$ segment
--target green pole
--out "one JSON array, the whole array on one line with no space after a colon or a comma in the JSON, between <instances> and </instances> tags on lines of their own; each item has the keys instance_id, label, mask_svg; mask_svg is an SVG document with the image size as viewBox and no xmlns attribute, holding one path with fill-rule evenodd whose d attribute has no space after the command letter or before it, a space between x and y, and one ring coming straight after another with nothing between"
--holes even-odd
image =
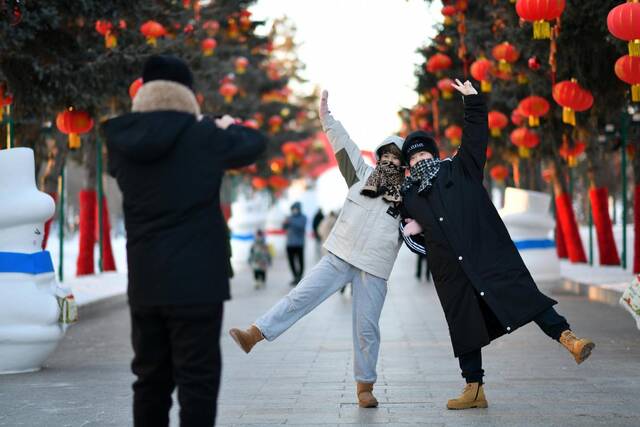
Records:
<instances>
[{"instance_id":1,"label":"green pole","mask_svg":"<svg viewBox=\"0 0 640 427\"><path fill-rule=\"evenodd\" d=\"M63 282L64 278L64 231L64 224L65 218L64 214L65 196L65 167L63 164L61 171L58 181L59 207L59 216L58 220L59 236L59 264L58 273L60 282Z\"/></svg>"},{"instance_id":2,"label":"green pole","mask_svg":"<svg viewBox=\"0 0 640 427\"><path fill-rule=\"evenodd\" d=\"M621 132L621 146L622 152L621 156L622 194L622 256L621 263L624 270L627 266L627 196L627 151L626 153L627 137L628 115L625 110L622 115Z\"/></svg>"},{"instance_id":3,"label":"green pole","mask_svg":"<svg viewBox=\"0 0 640 427\"><path fill-rule=\"evenodd\" d=\"M102 143L99 137L96 140L97 148L96 146L97 156L97 180L98 211L99 231L99 268L100 272L103 272L103 230L104 226L103 209L103 191L102 168Z\"/></svg>"},{"instance_id":4,"label":"green pole","mask_svg":"<svg viewBox=\"0 0 640 427\"><path fill-rule=\"evenodd\" d=\"M590 200L589 199L588 205L589 203L588 221L589 219L589 264L593 266L593 225L592 208Z\"/></svg>"},{"instance_id":5,"label":"green pole","mask_svg":"<svg viewBox=\"0 0 640 427\"><path fill-rule=\"evenodd\" d=\"M6 106L7 114L7 148L9 149L13 147L14 137L14 124L12 115L12 111L11 104L10 104Z\"/></svg>"}]
</instances>

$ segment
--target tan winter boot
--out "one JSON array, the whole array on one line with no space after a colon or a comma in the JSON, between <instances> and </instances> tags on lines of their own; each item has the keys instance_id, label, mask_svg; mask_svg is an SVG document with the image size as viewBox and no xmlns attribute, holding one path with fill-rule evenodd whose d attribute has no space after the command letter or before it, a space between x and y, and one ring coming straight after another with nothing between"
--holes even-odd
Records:
<instances>
[{"instance_id":1,"label":"tan winter boot","mask_svg":"<svg viewBox=\"0 0 640 427\"><path fill-rule=\"evenodd\" d=\"M473 383L468 383L459 398L448 400L447 405L447 409L454 410L477 408L488 408L488 403L485 396L482 384L477 382Z\"/></svg>"},{"instance_id":2,"label":"tan winter boot","mask_svg":"<svg viewBox=\"0 0 640 427\"><path fill-rule=\"evenodd\" d=\"M357 391L358 403L360 407L365 408L374 408L378 406L378 402L372 392L373 388L373 383L363 383L357 382Z\"/></svg>"},{"instance_id":3,"label":"tan winter boot","mask_svg":"<svg viewBox=\"0 0 640 427\"><path fill-rule=\"evenodd\" d=\"M574 357L577 364L580 364L588 358L595 347L595 343L589 339L579 338L570 330L566 330L561 335L559 341Z\"/></svg>"},{"instance_id":4,"label":"tan winter boot","mask_svg":"<svg viewBox=\"0 0 640 427\"><path fill-rule=\"evenodd\" d=\"M251 325L249 328L244 331L239 329L235 328L230 329L229 333L233 339L242 349L245 353L249 353L256 343L264 339L264 337L259 329L255 325Z\"/></svg>"}]
</instances>

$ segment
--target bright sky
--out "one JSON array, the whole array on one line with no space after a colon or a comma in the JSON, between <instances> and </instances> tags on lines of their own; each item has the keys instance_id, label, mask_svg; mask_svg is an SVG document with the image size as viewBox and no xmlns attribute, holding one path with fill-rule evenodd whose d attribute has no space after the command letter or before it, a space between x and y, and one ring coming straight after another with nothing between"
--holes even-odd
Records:
<instances>
[{"instance_id":1,"label":"bright sky","mask_svg":"<svg viewBox=\"0 0 640 427\"><path fill-rule=\"evenodd\" d=\"M259 0L251 9L255 19L279 18L286 14L297 27L296 42L302 44L298 49L299 57L306 65L305 78L329 91L329 106L335 118L342 122L355 142L363 149L372 149L388 135L398 131L400 124L397 112L400 108L413 105L416 101L414 68L422 58L414 51L434 35L433 27L441 18L439 1L429 8L424 0Z\"/></svg>"}]
</instances>

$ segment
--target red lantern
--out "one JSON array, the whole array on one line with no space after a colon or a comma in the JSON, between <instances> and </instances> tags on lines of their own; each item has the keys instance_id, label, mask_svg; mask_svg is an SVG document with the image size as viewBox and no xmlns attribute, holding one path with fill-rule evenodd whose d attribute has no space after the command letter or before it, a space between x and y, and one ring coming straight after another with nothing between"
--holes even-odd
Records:
<instances>
[{"instance_id":1,"label":"red lantern","mask_svg":"<svg viewBox=\"0 0 640 427\"><path fill-rule=\"evenodd\" d=\"M486 158L489 159L492 157L493 153L493 151L491 147L489 146L487 146L486 153Z\"/></svg>"},{"instance_id":2,"label":"red lantern","mask_svg":"<svg viewBox=\"0 0 640 427\"><path fill-rule=\"evenodd\" d=\"M204 56L212 56L214 53L214 51L217 46L217 41L213 38L205 38L201 43L201 48L204 54Z\"/></svg>"},{"instance_id":3,"label":"red lantern","mask_svg":"<svg viewBox=\"0 0 640 427\"><path fill-rule=\"evenodd\" d=\"M448 138L453 146L459 146L461 142L461 139L463 131L461 127L456 125L451 125L445 129L445 137Z\"/></svg>"},{"instance_id":4,"label":"red lantern","mask_svg":"<svg viewBox=\"0 0 640 427\"><path fill-rule=\"evenodd\" d=\"M282 117L278 115L274 115L269 118L268 123L270 130L271 133L276 133L280 131L283 121Z\"/></svg>"},{"instance_id":5,"label":"red lantern","mask_svg":"<svg viewBox=\"0 0 640 427\"><path fill-rule=\"evenodd\" d=\"M138 91L143 84L143 82L142 78L138 78L131 83L129 87L129 94L131 99L135 98L136 95Z\"/></svg>"},{"instance_id":6,"label":"red lantern","mask_svg":"<svg viewBox=\"0 0 640 427\"><path fill-rule=\"evenodd\" d=\"M220 29L220 25L218 21L214 20L208 20L203 23L202 28L204 29L208 36L212 37L216 35Z\"/></svg>"},{"instance_id":7,"label":"red lantern","mask_svg":"<svg viewBox=\"0 0 640 427\"><path fill-rule=\"evenodd\" d=\"M437 84L438 89L442 92L442 95L443 99L450 99L453 97L454 89L452 86L453 82L454 81L448 78L444 78L444 79L439 80Z\"/></svg>"},{"instance_id":8,"label":"red lantern","mask_svg":"<svg viewBox=\"0 0 640 427\"><path fill-rule=\"evenodd\" d=\"M541 64L537 56L533 56L528 59L528 66L532 71L536 71L541 68Z\"/></svg>"},{"instance_id":9,"label":"red lantern","mask_svg":"<svg viewBox=\"0 0 640 427\"><path fill-rule=\"evenodd\" d=\"M257 190L262 190L268 187L268 182L265 178L256 176L252 178L251 183L253 187Z\"/></svg>"},{"instance_id":10,"label":"red lantern","mask_svg":"<svg viewBox=\"0 0 640 427\"><path fill-rule=\"evenodd\" d=\"M553 86L552 95L556 102L563 107L563 122L575 126L576 122L575 115L575 111L584 111L590 108L593 104L594 100L592 94L587 90L580 86L574 78L570 81L562 81Z\"/></svg>"},{"instance_id":11,"label":"red lantern","mask_svg":"<svg viewBox=\"0 0 640 427\"><path fill-rule=\"evenodd\" d=\"M249 64L249 60L245 57L242 56L235 59L235 69L237 74L244 74L246 71L247 67Z\"/></svg>"},{"instance_id":12,"label":"red lantern","mask_svg":"<svg viewBox=\"0 0 640 427\"><path fill-rule=\"evenodd\" d=\"M442 8L441 12L444 17L444 25L445 25L449 26L454 24L453 18L457 13L458 12L455 6L449 5L447 5Z\"/></svg>"},{"instance_id":13,"label":"red lantern","mask_svg":"<svg viewBox=\"0 0 640 427\"><path fill-rule=\"evenodd\" d=\"M540 116L546 115L550 108L550 104L545 98L537 96L529 96L520 102L518 109L522 114L528 117L529 122L529 126L534 127L539 126L539 120Z\"/></svg>"},{"instance_id":14,"label":"red lantern","mask_svg":"<svg viewBox=\"0 0 640 427\"><path fill-rule=\"evenodd\" d=\"M580 141L576 141L571 147L566 137L559 149L559 153L561 157L567 161L569 167L573 168L577 166L577 158L585 151L586 147L586 143Z\"/></svg>"},{"instance_id":15,"label":"red lantern","mask_svg":"<svg viewBox=\"0 0 640 427\"><path fill-rule=\"evenodd\" d=\"M276 158L274 158L270 163L270 167L271 171L275 174L281 174L286 166L286 162L284 158L280 157Z\"/></svg>"},{"instance_id":16,"label":"red lantern","mask_svg":"<svg viewBox=\"0 0 640 427\"><path fill-rule=\"evenodd\" d=\"M304 148L300 144L293 142L286 142L281 146L281 150L285 156L285 160L288 167L290 168L294 165L301 162L304 156L305 152Z\"/></svg>"},{"instance_id":17,"label":"red lantern","mask_svg":"<svg viewBox=\"0 0 640 427\"><path fill-rule=\"evenodd\" d=\"M491 90L490 75L493 68L492 62L485 58L477 59L470 67L470 72L473 78L481 82L481 92L490 92Z\"/></svg>"},{"instance_id":18,"label":"red lantern","mask_svg":"<svg viewBox=\"0 0 640 427\"><path fill-rule=\"evenodd\" d=\"M538 145L539 145L539 138L537 134L531 131L525 127L521 127L516 129L511 133L510 138L513 144L517 146L519 150L519 155L523 158L530 158L530 150Z\"/></svg>"},{"instance_id":19,"label":"red lantern","mask_svg":"<svg viewBox=\"0 0 640 427\"><path fill-rule=\"evenodd\" d=\"M564 10L565 6L565 0L518 0L516 4L516 11L520 18L526 21L533 22L533 39L549 39L551 35L550 25L548 21L554 20L560 16Z\"/></svg>"},{"instance_id":20,"label":"red lantern","mask_svg":"<svg viewBox=\"0 0 640 427\"><path fill-rule=\"evenodd\" d=\"M274 175L269 177L269 185L276 191L280 191L286 189L289 185L289 181L285 178L281 176L277 175Z\"/></svg>"},{"instance_id":21,"label":"red lantern","mask_svg":"<svg viewBox=\"0 0 640 427\"><path fill-rule=\"evenodd\" d=\"M450 57L444 54L440 53L436 53L436 54L430 57L427 62L425 68L430 73L434 73L438 74L445 70L450 68L452 65L452 61Z\"/></svg>"},{"instance_id":22,"label":"red lantern","mask_svg":"<svg viewBox=\"0 0 640 427\"><path fill-rule=\"evenodd\" d=\"M5 94L5 89L4 85L0 85L0 123L3 119L5 107L6 106L11 105L13 101L13 96L9 94Z\"/></svg>"},{"instance_id":23,"label":"red lantern","mask_svg":"<svg viewBox=\"0 0 640 427\"><path fill-rule=\"evenodd\" d=\"M511 115L511 120L513 124L517 126L521 126L523 123L525 118L526 118L518 109L514 109Z\"/></svg>"},{"instance_id":24,"label":"red lantern","mask_svg":"<svg viewBox=\"0 0 640 427\"><path fill-rule=\"evenodd\" d=\"M147 43L153 46L157 46L157 39L166 35L167 32L163 25L153 20L149 20L143 24L140 28L141 33L146 37Z\"/></svg>"},{"instance_id":25,"label":"red lantern","mask_svg":"<svg viewBox=\"0 0 640 427\"><path fill-rule=\"evenodd\" d=\"M111 22L104 20L97 20L95 24L95 28L97 32L103 36L105 41L105 47L110 49L117 46L117 39L113 32L113 25Z\"/></svg>"},{"instance_id":26,"label":"red lantern","mask_svg":"<svg viewBox=\"0 0 640 427\"><path fill-rule=\"evenodd\" d=\"M640 57L625 55L617 60L615 66L615 72L619 79L631 85L632 97L632 102L640 102Z\"/></svg>"},{"instance_id":27,"label":"red lantern","mask_svg":"<svg viewBox=\"0 0 640 427\"><path fill-rule=\"evenodd\" d=\"M241 30L247 32L250 28L251 30L252 22L250 18L252 14L251 12L245 9L244 9L240 11L240 16L239 21Z\"/></svg>"},{"instance_id":28,"label":"red lantern","mask_svg":"<svg viewBox=\"0 0 640 427\"><path fill-rule=\"evenodd\" d=\"M260 127L259 123L256 120L252 119L246 119L242 124L243 126L254 129L259 129Z\"/></svg>"},{"instance_id":29,"label":"red lantern","mask_svg":"<svg viewBox=\"0 0 640 427\"><path fill-rule=\"evenodd\" d=\"M492 136L496 137L500 137L501 133L501 130L507 126L509 122L509 120L506 115L498 111L490 111L488 114L488 125L491 131Z\"/></svg>"},{"instance_id":30,"label":"red lantern","mask_svg":"<svg viewBox=\"0 0 640 427\"><path fill-rule=\"evenodd\" d=\"M496 165L490 169L490 176L496 181L500 183L504 182L504 181L509 175L509 170L506 166L502 165Z\"/></svg>"},{"instance_id":31,"label":"red lantern","mask_svg":"<svg viewBox=\"0 0 640 427\"><path fill-rule=\"evenodd\" d=\"M74 110L70 108L70 109L58 114L56 118L56 123L57 127L61 132L69 135L69 149L76 149L80 147L81 141L79 135L89 132L92 128L94 123L92 118L87 112Z\"/></svg>"},{"instance_id":32,"label":"red lantern","mask_svg":"<svg viewBox=\"0 0 640 427\"><path fill-rule=\"evenodd\" d=\"M226 82L221 85L219 89L219 93L224 97L225 101L225 103L230 103L233 101L233 97L237 94L238 90L238 88L234 83L230 82Z\"/></svg>"},{"instance_id":33,"label":"red lantern","mask_svg":"<svg viewBox=\"0 0 640 427\"><path fill-rule=\"evenodd\" d=\"M640 4L637 0L629 1L628 2L617 6L610 11L607 18L607 25L610 32L617 38L628 41L629 56L640 56Z\"/></svg>"},{"instance_id":34,"label":"red lantern","mask_svg":"<svg viewBox=\"0 0 640 427\"><path fill-rule=\"evenodd\" d=\"M508 42L503 43L499 44L493 48L492 53L494 57L498 61L498 70L505 72L510 72L512 63L516 62L519 57L519 53L515 47Z\"/></svg>"}]
</instances>

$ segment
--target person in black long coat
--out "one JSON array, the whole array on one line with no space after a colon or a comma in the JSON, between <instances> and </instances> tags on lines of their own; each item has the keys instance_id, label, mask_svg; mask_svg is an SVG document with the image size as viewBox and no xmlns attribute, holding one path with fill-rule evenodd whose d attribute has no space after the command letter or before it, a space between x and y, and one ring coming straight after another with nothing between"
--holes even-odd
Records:
<instances>
[{"instance_id":1,"label":"person in black long coat","mask_svg":"<svg viewBox=\"0 0 640 427\"><path fill-rule=\"evenodd\" d=\"M224 170L252 164L265 149L265 138L260 132L233 124L233 119L228 115L216 120L202 117L192 87L192 74L185 62L173 56L152 56L144 65L142 86L133 100L132 112L107 121L102 127L107 137L109 172L116 178L122 193L127 238L128 288L134 355L132 370L138 379L133 383L134 396L133 413L135 426L168 426L172 392L177 384L181 426L214 426L221 369L221 358L219 340L224 301L230 299L228 234L220 206L219 191Z\"/></svg>"},{"instance_id":2,"label":"person in black long coat","mask_svg":"<svg viewBox=\"0 0 640 427\"><path fill-rule=\"evenodd\" d=\"M458 79L454 87L464 95L464 127L461 147L453 158L440 160L437 144L427 133L420 131L412 132L406 139L403 150L404 159L409 162L411 173L403 186L403 196L405 224L400 227L408 247L417 253L426 253L436 289L447 320L455 357L459 359L460 366L467 385L460 398L450 400L447 405L449 409L463 409L488 406L484 394L481 349L495 339L533 321L551 338L561 342L573 355L577 363L584 361L594 347L593 341L576 338L565 319L553 307L557 302L541 293L532 278L489 196L482 184L488 138L487 108L484 100L467 80L463 85Z\"/></svg>"}]
</instances>

